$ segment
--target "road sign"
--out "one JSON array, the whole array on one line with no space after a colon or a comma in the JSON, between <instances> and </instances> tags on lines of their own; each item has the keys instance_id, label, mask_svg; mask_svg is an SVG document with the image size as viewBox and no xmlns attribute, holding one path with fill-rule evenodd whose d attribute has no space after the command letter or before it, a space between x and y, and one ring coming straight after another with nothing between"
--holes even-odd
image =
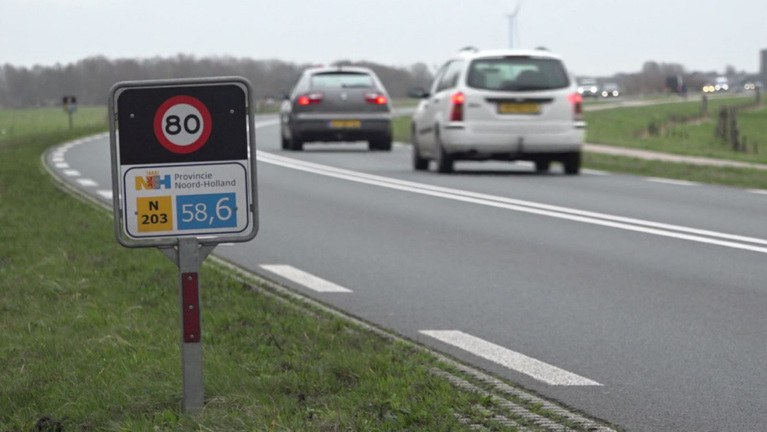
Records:
<instances>
[{"instance_id":1,"label":"road sign","mask_svg":"<svg viewBox=\"0 0 767 432\"><path fill-rule=\"evenodd\" d=\"M117 238L126 246L149 246L174 245L178 237L198 237L206 244L251 240L258 229L253 116L250 112L250 84L240 78L198 80L170 80L117 83L110 92L112 131L113 196L118 197L114 205Z\"/></svg>"},{"instance_id":2,"label":"road sign","mask_svg":"<svg viewBox=\"0 0 767 432\"><path fill-rule=\"evenodd\" d=\"M115 229L117 240L126 247L157 247L178 266L181 326L183 405L185 411L192 412L202 409L204 402L198 267L218 242L248 241L255 237L258 227L254 124L251 101L252 87L244 78L217 78L212 79L146 81L117 83L109 93L109 107Z\"/></svg>"}]
</instances>

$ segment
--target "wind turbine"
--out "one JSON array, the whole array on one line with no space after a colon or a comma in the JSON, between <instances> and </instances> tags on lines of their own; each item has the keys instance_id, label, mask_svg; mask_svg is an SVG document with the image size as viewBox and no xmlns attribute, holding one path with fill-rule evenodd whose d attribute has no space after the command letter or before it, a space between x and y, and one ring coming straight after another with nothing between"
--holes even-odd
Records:
<instances>
[{"instance_id":1,"label":"wind turbine","mask_svg":"<svg viewBox=\"0 0 767 432\"><path fill-rule=\"evenodd\" d=\"M509 28L509 48L514 49L515 47L515 42L519 43L518 42L519 37L518 36L519 32L518 31L516 20L517 15L521 7L522 2L520 1L514 10L511 14L507 15Z\"/></svg>"}]
</instances>

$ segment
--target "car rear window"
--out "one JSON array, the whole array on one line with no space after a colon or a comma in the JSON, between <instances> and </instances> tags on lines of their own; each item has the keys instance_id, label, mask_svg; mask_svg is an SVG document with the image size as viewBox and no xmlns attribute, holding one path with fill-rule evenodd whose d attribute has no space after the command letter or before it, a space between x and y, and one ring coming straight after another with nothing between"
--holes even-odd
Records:
<instances>
[{"instance_id":1,"label":"car rear window","mask_svg":"<svg viewBox=\"0 0 767 432\"><path fill-rule=\"evenodd\" d=\"M467 81L469 87L488 90L509 91L529 91L559 89L568 87L570 83L568 75L561 61L550 58L541 58L520 56L512 57L475 59L470 66Z\"/></svg>"},{"instance_id":2,"label":"car rear window","mask_svg":"<svg viewBox=\"0 0 767 432\"><path fill-rule=\"evenodd\" d=\"M316 89L319 88L374 88L374 83L372 78L369 74L354 72L330 72L314 74L311 78L311 87Z\"/></svg>"}]
</instances>

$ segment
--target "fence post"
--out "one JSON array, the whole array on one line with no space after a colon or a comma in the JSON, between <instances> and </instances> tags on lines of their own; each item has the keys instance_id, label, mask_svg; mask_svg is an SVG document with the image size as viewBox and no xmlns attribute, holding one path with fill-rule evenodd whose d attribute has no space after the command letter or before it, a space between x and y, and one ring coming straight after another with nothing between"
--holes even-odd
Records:
<instances>
[{"instance_id":1,"label":"fence post","mask_svg":"<svg viewBox=\"0 0 767 432\"><path fill-rule=\"evenodd\" d=\"M733 107L729 109L729 140L732 147L733 151L737 152L742 151L741 144L740 146L739 128L737 118L737 107Z\"/></svg>"}]
</instances>

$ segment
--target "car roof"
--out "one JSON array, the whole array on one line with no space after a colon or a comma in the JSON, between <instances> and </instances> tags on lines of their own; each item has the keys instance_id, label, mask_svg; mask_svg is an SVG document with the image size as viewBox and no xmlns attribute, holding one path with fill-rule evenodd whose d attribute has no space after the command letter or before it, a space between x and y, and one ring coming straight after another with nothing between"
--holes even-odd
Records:
<instances>
[{"instance_id":1,"label":"car roof","mask_svg":"<svg viewBox=\"0 0 767 432\"><path fill-rule=\"evenodd\" d=\"M509 49L481 50L467 50L460 51L458 55L454 56L455 59L466 59L487 58L511 56L521 56L540 57L551 58L561 60L561 56L546 50L539 49L535 50Z\"/></svg>"},{"instance_id":2,"label":"car roof","mask_svg":"<svg viewBox=\"0 0 767 432\"><path fill-rule=\"evenodd\" d=\"M374 74L374 72L369 68L357 66L345 66L341 65L339 66L326 66L316 67L310 68L306 70L307 73L312 74L332 72L344 72L361 73Z\"/></svg>"}]
</instances>

